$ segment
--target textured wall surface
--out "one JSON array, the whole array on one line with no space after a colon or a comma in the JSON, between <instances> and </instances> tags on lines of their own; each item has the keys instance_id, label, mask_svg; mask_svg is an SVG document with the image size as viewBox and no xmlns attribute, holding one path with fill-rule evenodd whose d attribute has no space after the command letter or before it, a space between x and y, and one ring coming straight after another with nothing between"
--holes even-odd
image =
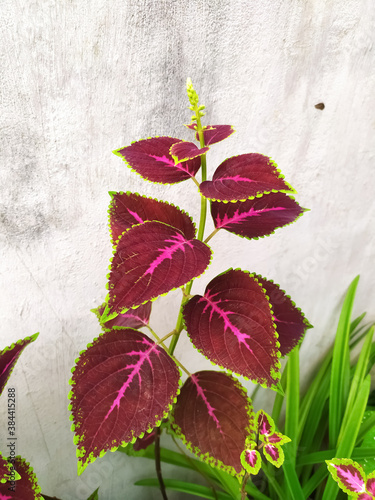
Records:
<instances>
[{"instance_id":1,"label":"textured wall surface","mask_svg":"<svg viewBox=\"0 0 375 500\"><path fill-rule=\"evenodd\" d=\"M271 156L297 191L300 204L311 209L297 223L259 241L249 242L228 233L219 234L211 241L216 258L193 290L200 292L210 278L232 266L255 271L281 284L304 311L315 329L309 331L302 349L302 366L309 374L333 340L338 311L345 289L357 273L362 274L354 313L368 310L370 318L375 319L374 254L375 201L374 194L374 115L375 97L374 50L374 8L371 0L262 1L210 0L92 0L2 0L0 12L1 40L0 292L1 311L0 348L39 330L39 339L28 347L10 379L17 390L17 452L32 463L45 493L66 500L84 499L100 484L103 498L113 500L128 499L159 498L161 494L131 486L134 480L153 475L153 464L114 453L94 462L78 479L67 405L70 371L78 354L100 331L91 309L104 300L107 268L111 254L107 225L108 190L131 190L173 201L197 218L199 200L194 183L187 182L169 187L144 182L110 152L143 137L163 134L189 139L189 131L182 126L190 120L184 88L187 75L191 77L207 110L206 123L232 123L238 132L212 149L207 160L210 173L226 156L257 151ZM180 292L156 302L151 323L162 335L174 327ZM175 351L190 371L208 365L184 338ZM6 429L6 398L0 400L0 425ZM0 450L5 450L5 435L0 432ZM323 111L314 108L318 102L326 103ZM188 498L177 494L169 498Z\"/></svg>"}]
</instances>

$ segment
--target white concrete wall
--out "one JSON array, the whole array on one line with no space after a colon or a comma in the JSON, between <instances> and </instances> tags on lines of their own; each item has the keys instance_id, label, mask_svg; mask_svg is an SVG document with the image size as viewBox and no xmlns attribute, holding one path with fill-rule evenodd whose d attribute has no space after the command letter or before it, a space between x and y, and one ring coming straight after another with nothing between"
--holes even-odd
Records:
<instances>
[{"instance_id":1,"label":"white concrete wall","mask_svg":"<svg viewBox=\"0 0 375 500\"><path fill-rule=\"evenodd\" d=\"M111 253L107 225L108 190L131 190L174 201L197 218L198 210L190 204L199 200L193 182L169 187L145 183L110 152L142 137L166 134L188 139L190 133L181 125L190 119L184 87L186 77L190 75L208 111L206 123L232 123L238 131L230 139L212 148L208 159L210 173L225 157L248 152L260 152L272 156L298 193L297 200L310 210L297 223L264 240L249 242L224 232L211 240L216 259L194 290L201 291L209 279L230 266L253 270L282 284L316 327L309 331L301 354L303 370L311 370L331 343L344 290L357 273L362 274L355 309L356 314L368 309L370 318L375 319L374 214L374 108L375 102L374 45L374 8L371 0L291 0L287 1L185 0L144 1L126 0L2 0L0 12L1 38L1 120L0 215L1 239L0 286L2 317L0 332L0 348L40 330L40 338L26 350L10 379L18 394L17 415L18 452L32 463L45 493L66 500L84 499L101 483L103 500L156 498L161 495L130 486L138 478L153 475L153 465L111 453L88 468L80 478L76 478L76 459L67 411L70 371L78 354L100 330L90 310L104 299L107 268ZM162 335L174 326L180 294L176 292L156 304L152 324ZM207 365L184 339L176 351L191 371ZM5 450L5 394L1 400L0 449ZM323 112L313 106L319 102L326 103Z\"/></svg>"}]
</instances>

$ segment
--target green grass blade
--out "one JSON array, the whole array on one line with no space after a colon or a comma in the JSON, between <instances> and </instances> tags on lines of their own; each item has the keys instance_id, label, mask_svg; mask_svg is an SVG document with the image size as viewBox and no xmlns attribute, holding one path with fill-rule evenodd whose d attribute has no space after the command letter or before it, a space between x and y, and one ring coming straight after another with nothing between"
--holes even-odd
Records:
<instances>
[{"instance_id":1,"label":"green grass blade","mask_svg":"<svg viewBox=\"0 0 375 500\"><path fill-rule=\"evenodd\" d=\"M305 426L306 422L314 404L317 396L321 391L325 380L326 380L325 384L327 388L327 398L328 396L328 392L330 373L329 369L331 364L333 348L329 350L320 367L318 372L311 383L302 400L300 408L299 425L298 439L298 443L300 442Z\"/></svg>"},{"instance_id":2,"label":"green grass blade","mask_svg":"<svg viewBox=\"0 0 375 500\"><path fill-rule=\"evenodd\" d=\"M89 497L87 500L99 500L99 494L98 496L99 486Z\"/></svg>"},{"instance_id":3,"label":"green grass blade","mask_svg":"<svg viewBox=\"0 0 375 500\"><path fill-rule=\"evenodd\" d=\"M297 475L294 461L292 458L294 452L293 447L291 451L289 446L293 443L288 443L283 446L285 457L284 462L282 466L286 483L287 484L283 485L287 487L288 496L294 500L306 500L300 483ZM283 500L286 498L284 496Z\"/></svg>"},{"instance_id":4,"label":"green grass blade","mask_svg":"<svg viewBox=\"0 0 375 500\"><path fill-rule=\"evenodd\" d=\"M322 463L326 460L329 460L336 455L336 450L328 450L320 451L303 455L299 457L297 463L297 467L300 466L310 465ZM375 454L374 448L364 447L357 447L352 451L351 458L354 460L361 460L369 458L373 458Z\"/></svg>"},{"instance_id":5,"label":"green grass blade","mask_svg":"<svg viewBox=\"0 0 375 500\"><path fill-rule=\"evenodd\" d=\"M317 488L320 484L328 475L328 469L326 465L327 464L324 464L318 469L304 486L303 491L305 499L311 498L310 497L310 496Z\"/></svg>"},{"instance_id":6,"label":"green grass blade","mask_svg":"<svg viewBox=\"0 0 375 500\"><path fill-rule=\"evenodd\" d=\"M216 492L216 498L211 488L183 481L171 479L164 479L164 484L166 489L177 491L212 500L232 500L231 496L226 493L222 492ZM159 488L160 486L158 480L155 478L150 478L146 479L143 479L136 482L133 484L140 486L154 487Z\"/></svg>"},{"instance_id":7,"label":"green grass blade","mask_svg":"<svg viewBox=\"0 0 375 500\"><path fill-rule=\"evenodd\" d=\"M329 396L329 390L330 380L329 373L324 377L322 381L319 389L316 393L306 420L306 422L302 436L300 442L300 448L303 450L310 450L316 436L316 433L323 414L325 410L327 401Z\"/></svg>"},{"instance_id":8,"label":"green grass blade","mask_svg":"<svg viewBox=\"0 0 375 500\"><path fill-rule=\"evenodd\" d=\"M280 393L276 393L276 396L274 402L272 413L272 418L274 421L277 428L281 429L280 422L280 416L282 408L283 403L285 398L285 393L282 396ZM287 377L287 370L288 369L284 368L280 381L281 387L282 387L284 392L286 387Z\"/></svg>"},{"instance_id":9,"label":"green grass blade","mask_svg":"<svg viewBox=\"0 0 375 500\"><path fill-rule=\"evenodd\" d=\"M341 420L344 413L344 403L347 399L349 388L350 367L349 352L349 340L350 322L356 289L358 284L359 276L357 276L350 285L347 292L341 312L336 334L332 362L329 407L329 439L330 447L334 448L336 445L341 425Z\"/></svg>"},{"instance_id":10,"label":"green grass blade","mask_svg":"<svg viewBox=\"0 0 375 500\"><path fill-rule=\"evenodd\" d=\"M287 366L287 380L286 403L285 434L291 439L291 443L289 445L289 457L293 464L295 464L296 454L298 442L299 416L300 383L299 362L299 347L295 347L289 355Z\"/></svg>"},{"instance_id":11,"label":"green grass blade","mask_svg":"<svg viewBox=\"0 0 375 500\"><path fill-rule=\"evenodd\" d=\"M374 331L374 327L371 327L365 339L358 361L356 365L354 375L351 384L344 415L342 422L339 436L338 441L338 445L342 438L343 433L346 427L351 413L353 409L354 403L359 390L367 374L368 363L370 355L372 342Z\"/></svg>"},{"instance_id":12,"label":"green grass blade","mask_svg":"<svg viewBox=\"0 0 375 500\"><path fill-rule=\"evenodd\" d=\"M359 445L364 438L367 433L374 427L375 427L375 411L366 411L363 419L361 425L357 438L356 444Z\"/></svg>"},{"instance_id":13,"label":"green grass blade","mask_svg":"<svg viewBox=\"0 0 375 500\"><path fill-rule=\"evenodd\" d=\"M256 486L250 481L249 480L246 486L246 492L252 496L250 497L252 497L257 500L271 500L271 498L260 492Z\"/></svg>"},{"instance_id":14,"label":"green grass blade","mask_svg":"<svg viewBox=\"0 0 375 500\"><path fill-rule=\"evenodd\" d=\"M214 476L214 468L207 464L201 461L182 454L178 452L161 447L160 450L160 458L161 462L197 471L204 475L212 477ZM118 448L118 451L131 456L152 459L150 460L155 460L154 446L152 445L143 450L135 451L129 447Z\"/></svg>"},{"instance_id":15,"label":"green grass blade","mask_svg":"<svg viewBox=\"0 0 375 500\"><path fill-rule=\"evenodd\" d=\"M365 311L364 313L363 313L352 321L350 327L350 336L355 335L356 332L355 332L357 328L367 314Z\"/></svg>"},{"instance_id":16,"label":"green grass blade","mask_svg":"<svg viewBox=\"0 0 375 500\"><path fill-rule=\"evenodd\" d=\"M354 405L343 434L335 456L339 458L350 458L354 448L366 408L371 386L371 378L369 374L363 382L358 392ZM331 476L329 476L325 489L322 500L335 500L339 489L338 485Z\"/></svg>"},{"instance_id":17,"label":"green grass blade","mask_svg":"<svg viewBox=\"0 0 375 500\"><path fill-rule=\"evenodd\" d=\"M212 472L213 476L215 476L217 480L218 484L220 484L221 488L229 494L233 500L241 500L241 496L239 483L238 479L215 467L211 467ZM259 490L254 487L257 491Z\"/></svg>"},{"instance_id":18,"label":"green grass blade","mask_svg":"<svg viewBox=\"0 0 375 500\"><path fill-rule=\"evenodd\" d=\"M285 496L283 491L280 485L275 478L272 471L269 470L269 464L264 462L262 462L262 470L264 473L270 486L271 486L279 499L280 500L285 500Z\"/></svg>"}]
</instances>

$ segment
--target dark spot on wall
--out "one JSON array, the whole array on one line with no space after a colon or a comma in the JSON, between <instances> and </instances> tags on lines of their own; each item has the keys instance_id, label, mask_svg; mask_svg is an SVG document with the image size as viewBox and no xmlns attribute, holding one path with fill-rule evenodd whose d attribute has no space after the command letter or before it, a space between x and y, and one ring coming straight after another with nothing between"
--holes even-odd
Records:
<instances>
[{"instance_id":1,"label":"dark spot on wall","mask_svg":"<svg viewBox=\"0 0 375 500\"><path fill-rule=\"evenodd\" d=\"M315 107L316 109L323 110L325 108L325 104L321 102L321 103L316 104Z\"/></svg>"}]
</instances>

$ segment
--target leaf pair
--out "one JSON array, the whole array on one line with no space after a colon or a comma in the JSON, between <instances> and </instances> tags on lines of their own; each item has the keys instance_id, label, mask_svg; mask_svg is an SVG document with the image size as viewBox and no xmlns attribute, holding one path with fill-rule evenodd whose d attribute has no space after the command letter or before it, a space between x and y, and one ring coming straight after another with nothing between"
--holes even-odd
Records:
<instances>
[{"instance_id":1,"label":"leaf pair","mask_svg":"<svg viewBox=\"0 0 375 500\"><path fill-rule=\"evenodd\" d=\"M188 179L194 177L199 170L201 165L200 156L208 151L208 145L216 143L223 140L233 133L234 129L231 126L223 125L205 127L204 134L206 147L200 149L193 143L170 137L155 137L133 142L130 146L116 150L114 153L124 159L128 166L148 181L165 184L174 184ZM194 130L194 124L187 127Z\"/></svg>"},{"instance_id":2,"label":"leaf pair","mask_svg":"<svg viewBox=\"0 0 375 500\"><path fill-rule=\"evenodd\" d=\"M350 496L359 500L375 500L375 471L366 476L366 475L361 465L350 459L344 459L335 458L326 461L330 473L341 489Z\"/></svg>"}]
</instances>

